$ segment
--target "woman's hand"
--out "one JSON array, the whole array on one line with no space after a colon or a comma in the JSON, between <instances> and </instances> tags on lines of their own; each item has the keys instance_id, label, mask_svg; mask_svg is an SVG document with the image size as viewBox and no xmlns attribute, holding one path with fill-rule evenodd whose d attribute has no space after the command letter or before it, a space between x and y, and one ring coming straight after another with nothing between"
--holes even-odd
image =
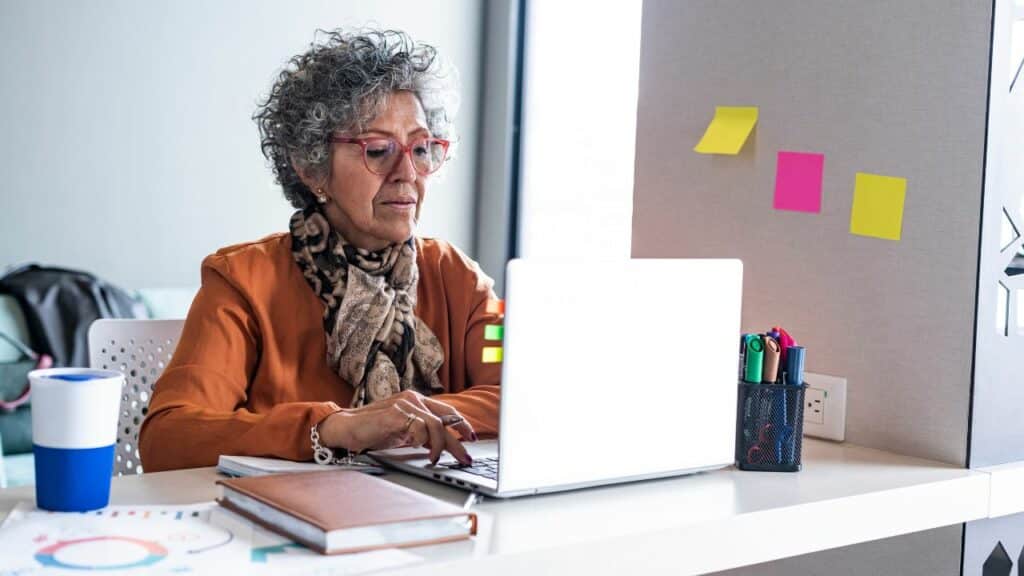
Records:
<instances>
[{"instance_id":1,"label":"woman's hand","mask_svg":"<svg viewBox=\"0 0 1024 576\"><path fill-rule=\"evenodd\" d=\"M328 416L319 426L321 440L328 446L345 448L351 451L386 449L407 446L426 446L430 451L429 457L432 464L436 464L443 450L449 452L463 465L472 465L472 460L461 443L446 427L450 426L464 438L475 441L477 437L471 426L453 407L410 390L407 390L361 408L344 410Z\"/></svg>"}]
</instances>

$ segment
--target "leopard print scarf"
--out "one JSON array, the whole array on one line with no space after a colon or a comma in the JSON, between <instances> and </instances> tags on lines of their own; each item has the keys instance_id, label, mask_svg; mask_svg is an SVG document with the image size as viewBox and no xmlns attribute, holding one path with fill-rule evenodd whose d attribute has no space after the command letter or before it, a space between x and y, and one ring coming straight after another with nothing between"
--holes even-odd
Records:
<instances>
[{"instance_id":1,"label":"leopard print scarf","mask_svg":"<svg viewBox=\"0 0 1024 576\"><path fill-rule=\"evenodd\" d=\"M318 205L293 213L290 223L293 256L306 281L325 305L323 320L326 336L328 366L356 389L350 406L359 407L411 388L425 394L431 394L442 390L437 372L444 358L440 343L427 325L413 313L417 294L418 272L414 239L373 252L354 247L333 229Z\"/></svg>"}]
</instances>

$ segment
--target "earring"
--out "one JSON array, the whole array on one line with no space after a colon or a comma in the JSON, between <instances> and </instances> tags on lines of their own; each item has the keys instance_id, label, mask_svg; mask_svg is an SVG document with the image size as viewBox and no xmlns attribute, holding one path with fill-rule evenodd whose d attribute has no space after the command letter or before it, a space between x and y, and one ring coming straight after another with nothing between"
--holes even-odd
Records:
<instances>
[{"instance_id":1,"label":"earring","mask_svg":"<svg viewBox=\"0 0 1024 576\"><path fill-rule=\"evenodd\" d=\"M323 204L327 203L327 198L325 192L324 194L323 188L317 188L316 192L316 196L318 203Z\"/></svg>"}]
</instances>

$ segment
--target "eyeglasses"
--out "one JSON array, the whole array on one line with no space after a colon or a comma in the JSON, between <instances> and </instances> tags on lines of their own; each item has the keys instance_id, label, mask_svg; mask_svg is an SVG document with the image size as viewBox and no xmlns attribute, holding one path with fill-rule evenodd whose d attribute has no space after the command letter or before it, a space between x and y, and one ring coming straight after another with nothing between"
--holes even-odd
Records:
<instances>
[{"instance_id":1,"label":"eyeglasses","mask_svg":"<svg viewBox=\"0 0 1024 576\"><path fill-rule=\"evenodd\" d=\"M424 176L437 171L443 164L446 158L450 141L436 138L418 138L405 146L391 138L371 138L367 139L353 138L331 135L331 141L336 143L357 144L362 147L364 164L370 172L379 175L386 175L391 173L401 160L404 155L408 155L417 173Z\"/></svg>"}]
</instances>

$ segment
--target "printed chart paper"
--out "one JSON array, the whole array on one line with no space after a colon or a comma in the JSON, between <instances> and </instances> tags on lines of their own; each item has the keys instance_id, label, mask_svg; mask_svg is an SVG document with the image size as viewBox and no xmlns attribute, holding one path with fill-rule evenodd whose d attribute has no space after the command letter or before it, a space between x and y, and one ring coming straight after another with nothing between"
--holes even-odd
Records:
<instances>
[{"instance_id":1,"label":"printed chart paper","mask_svg":"<svg viewBox=\"0 0 1024 576\"><path fill-rule=\"evenodd\" d=\"M39 510L27 503L19 503L0 528L0 576L15 576L73 574L192 574L196 573L271 574L313 574L347 576L420 562L422 558L407 551L392 549L349 555L324 556L266 530L212 502L183 506L110 506L100 511L84 513L55 513Z\"/></svg>"}]
</instances>

